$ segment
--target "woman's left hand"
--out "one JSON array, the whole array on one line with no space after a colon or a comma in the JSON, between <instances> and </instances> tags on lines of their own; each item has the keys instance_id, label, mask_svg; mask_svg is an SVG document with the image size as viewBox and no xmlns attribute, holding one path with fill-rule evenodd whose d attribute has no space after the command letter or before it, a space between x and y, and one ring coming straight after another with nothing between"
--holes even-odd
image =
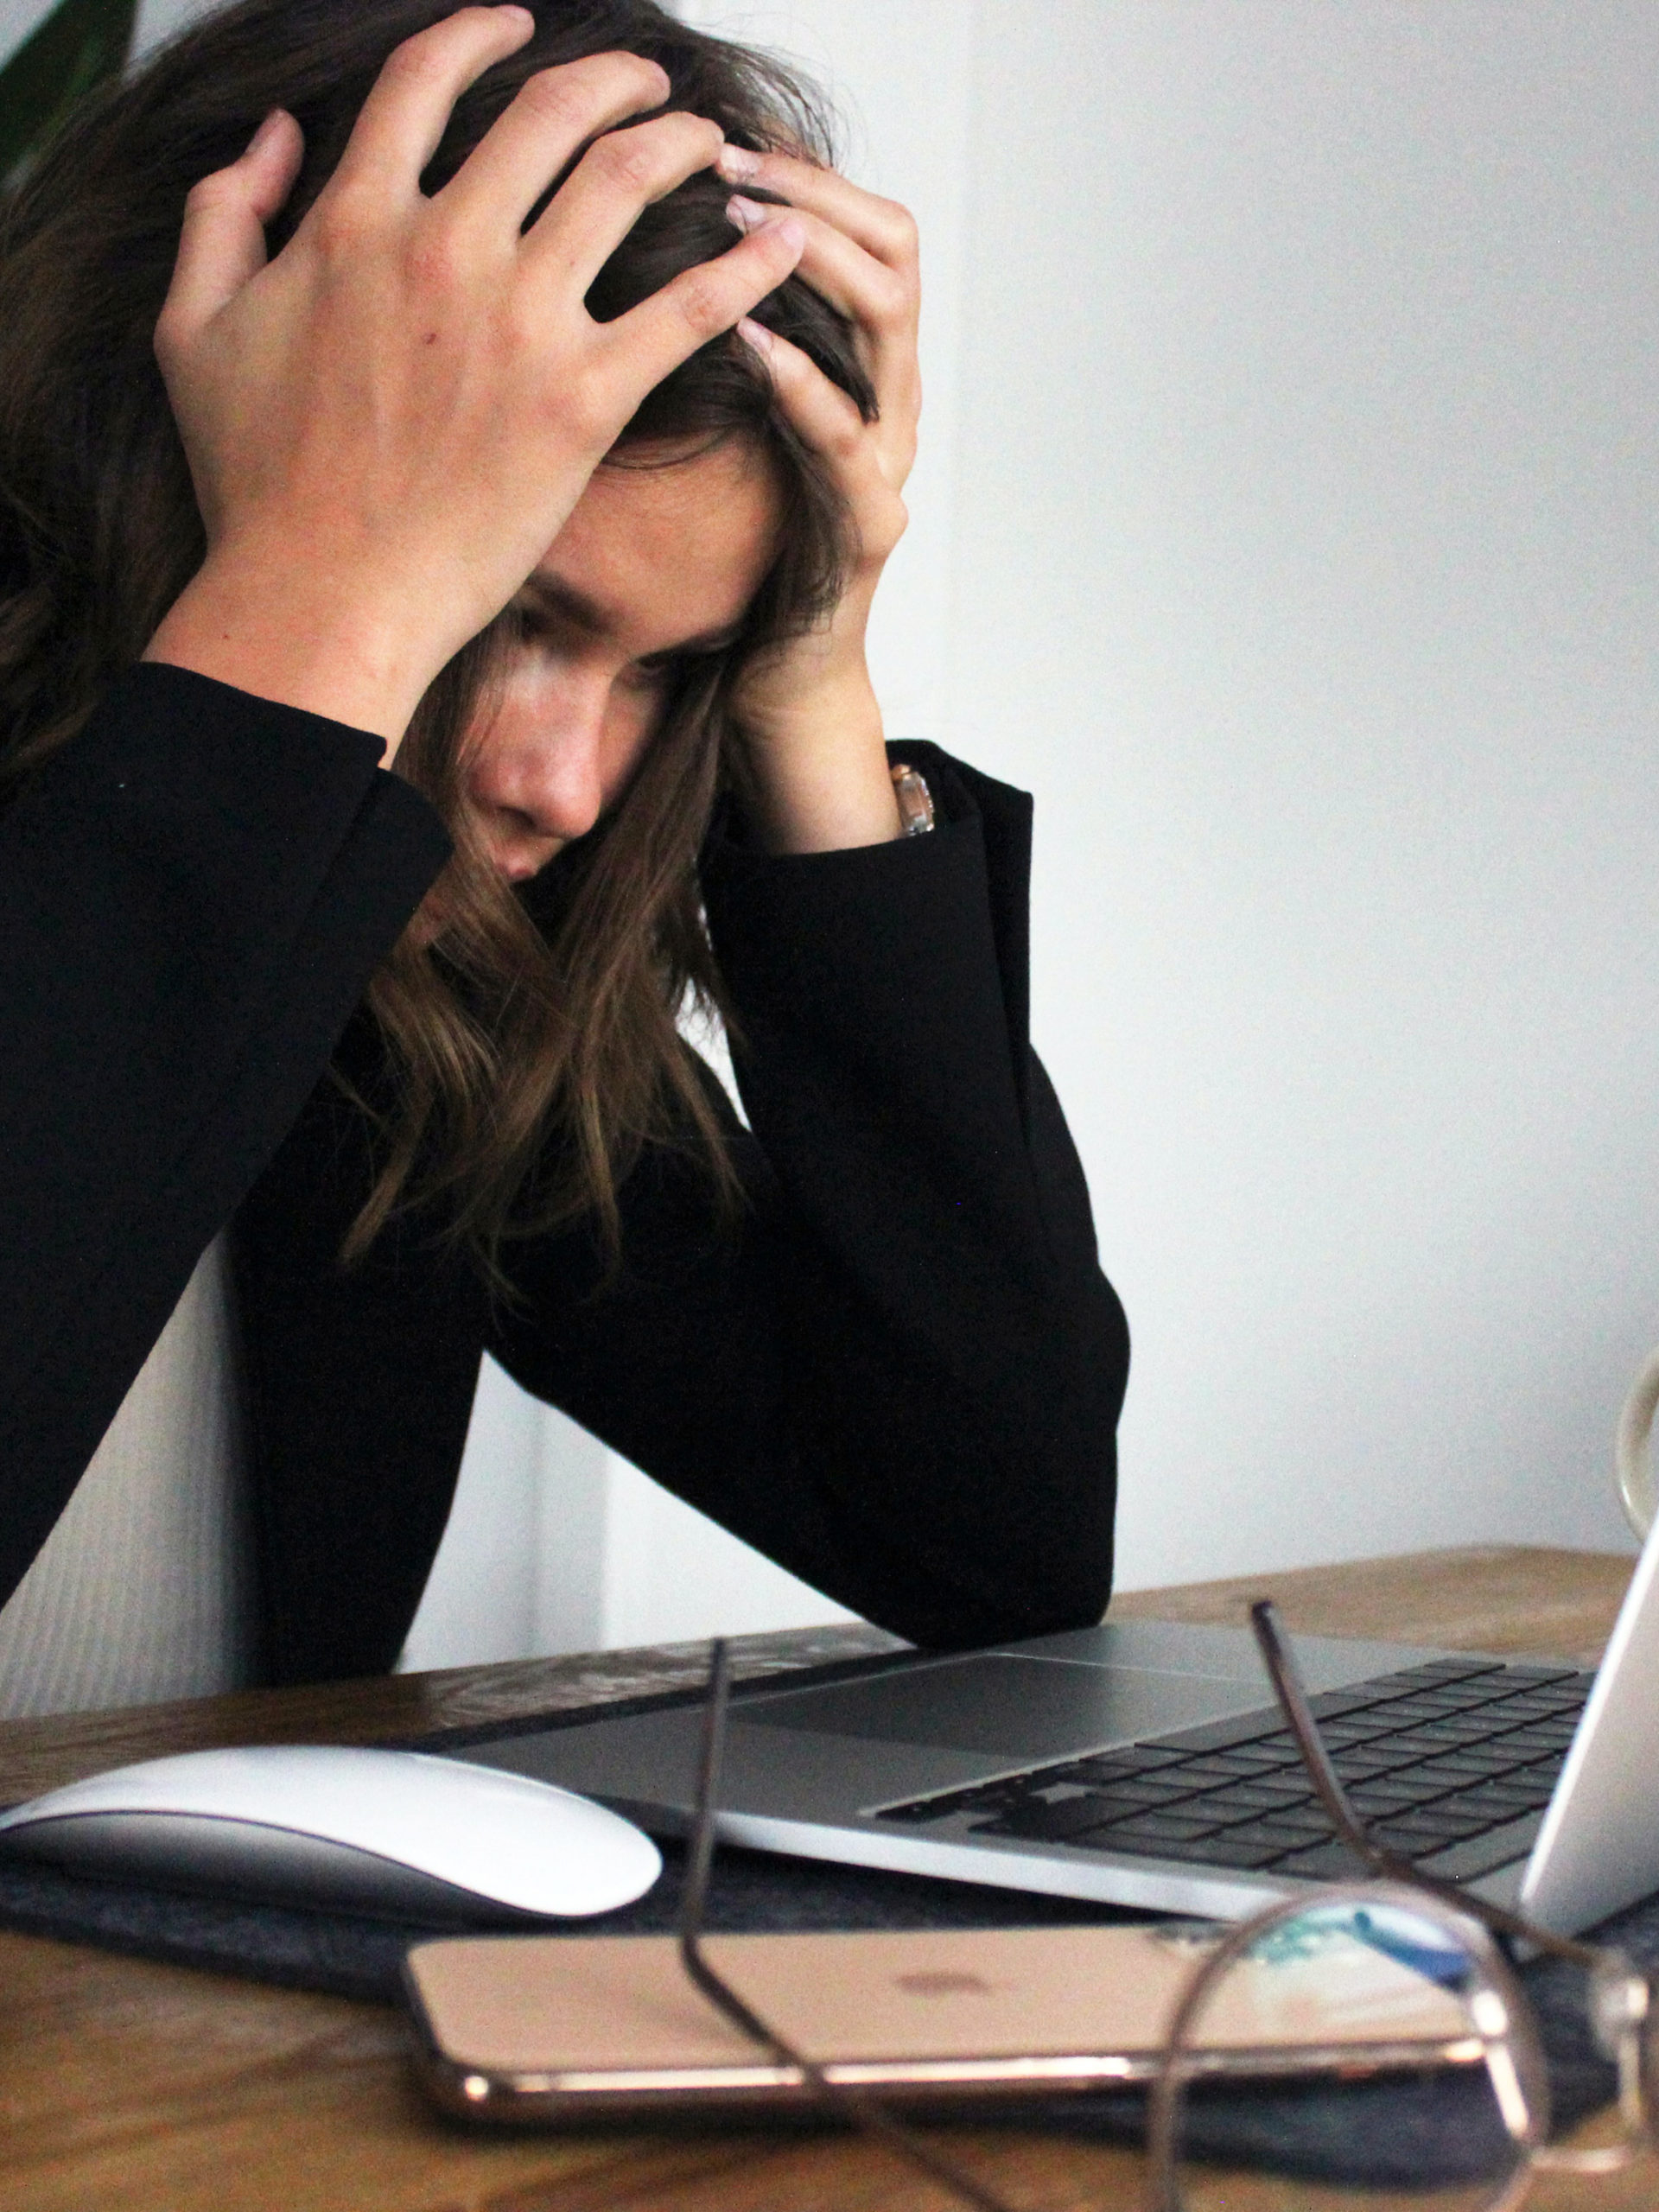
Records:
<instances>
[{"instance_id":1,"label":"woman's left hand","mask_svg":"<svg viewBox=\"0 0 1659 2212\"><path fill-rule=\"evenodd\" d=\"M919 292L916 223L906 210L798 157L729 149L716 166L736 190L728 212L740 228L750 228L771 211L741 194L758 185L787 201L804 220L807 241L796 272L854 326L855 343L876 393L878 417L866 424L854 402L796 346L747 319L737 328L766 359L781 405L802 440L830 468L848 505L855 552L842 596L825 624L757 659L744 671L734 703L735 718L750 747L762 836L781 853L832 849L889 841L900 827L864 645L874 588L908 519L901 493L915 457L921 392L917 349Z\"/></svg>"}]
</instances>

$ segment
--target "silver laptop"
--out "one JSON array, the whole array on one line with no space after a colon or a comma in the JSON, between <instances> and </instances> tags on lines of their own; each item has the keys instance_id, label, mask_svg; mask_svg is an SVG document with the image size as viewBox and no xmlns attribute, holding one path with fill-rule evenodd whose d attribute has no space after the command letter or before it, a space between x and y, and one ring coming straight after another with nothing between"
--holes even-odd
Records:
<instances>
[{"instance_id":1,"label":"silver laptop","mask_svg":"<svg viewBox=\"0 0 1659 2212\"><path fill-rule=\"evenodd\" d=\"M734 1693L718 1832L733 1845L1161 1911L1238 1917L1307 1884L1361 1873L1316 1808L1249 1633L1135 1621L956 1655L898 1653L840 1679L794 1687L773 1678ZM1351 1795L1376 1830L1423 1866L1572 1933L1659 1889L1659 1532L1647 1543L1599 1671L1380 1643L1298 1637L1295 1646L1325 1732ZM516 1734L462 1755L603 1798L661 1834L683 1832L689 1820L701 1730L700 1709L688 1705Z\"/></svg>"}]
</instances>

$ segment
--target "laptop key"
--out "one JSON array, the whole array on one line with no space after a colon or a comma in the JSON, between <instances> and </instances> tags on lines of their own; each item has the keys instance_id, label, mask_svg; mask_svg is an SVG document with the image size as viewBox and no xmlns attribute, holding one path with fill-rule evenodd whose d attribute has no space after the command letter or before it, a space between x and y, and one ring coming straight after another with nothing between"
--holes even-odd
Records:
<instances>
[{"instance_id":1,"label":"laptop key","mask_svg":"<svg viewBox=\"0 0 1659 2212\"><path fill-rule=\"evenodd\" d=\"M1456 1718L1466 1713L1470 1707L1467 1697L1455 1685L1420 1692L1390 1701L1383 1710L1402 1725Z\"/></svg>"},{"instance_id":2,"label":"laptop key","mask_svg":"<svg viewBox=\"0 0 1659 2212\"><path fill-rule=\"evenodd\" d=\"M1471 1692L1449 1690L1441 1695L1401 1700L1379 1709L1379 1716L1389 1716L1399 1728L1437 1726L1465 1721L1490 1707L1492 1693L1478 1684Z\"/></svg>"},{"instance_id":3,"label":"laptop key","mask_svg":"<svg viewBox=\"0 0 1659 2212\"><path fill-rule=\"evenodd\" d=\"M1541 1790L1517 1791L1478 1786L1442 1802L1450 1814L1485 1814L1488 1826L1497 1820L1516 1818L1527 1812L1544 1809L1552 1793Z\"/></svg>"},{"instance_id":4,"label":"laptop key","mask_svg":"<svg viewBox=\"0 0 1659 2212\"><path fill-rule=\"evenodd\" d=\"M1153 1796L1128 1792L1096 1790L1086 1798L1075 1801L1081 1804L1086 1802L1092 1809L1092 1821L1096 1825L1120 1819L1178 1808L1184 1811L1187 1800L1166 1794ZM998 1812L998 1818L1014 1818L1026 1809L1024 1801L1004 1807Z\"/></svg>"},{"instance_id":5,"label":"laptop key","mask_svg":"<svg viewBox=\"0 0 1659 2212\"><path fill-rule=\"evenodd\" d=\"M1199 1758L1185 1762L1180 1767L1168 1770L1172 1779L1185 1783L1192 1791L1230 1784L1238 1778L1235 1770L1223 1766L1211 1758Z\"/></svg>"},{"instance_id":6,"label":"laptop key","mask_svg":"<svg viewBox=\"0 0 1659 2212\"><path fill-rule=\"evenodd\" d=\"M1584 1701L1575 1695L1570 1701L1553 1699L1506 1700L1495 1710L1504 1715L1533 1726L1552 1729L1573 1729L1581 1716Z\"/></svg>"},{"instance_id":7,"label":"laptop key","mask_svg":"<svg viewBox=\"0 0 1659 2212\"><path fill-rule=\"evenodd\" d=\"M1166 1853L1177 1853L1190 1861L1211 1864L1239 1871L1261 1871L1283 1854L1285 1847L1281 1842L1248 1840L1231 1828L1208 1839L1185 1846L1167 1843L1162 1847Z\"/></svg>"},{"instance_id":8,"label":"laptop key","mask_svg":"<svg viewBox=\"0 0 1659 2212\"><path fill-rule=\"evenodd\" d=\"M1384 1773L1409 1764L1421 1755L1405 1749L1397 1749L1387 1744L1375 1744L1336 1750L1332 1755L1332 1764L1344 1780Z\"/></svg>"},{"instance_id":9,"label":"laptop key","mask_svg":"<svg viewBox=\"0 0 1659 2212\"><path fill-rule=\"evenodd\" d=\"M1131 1777L1122 1782L1100 1783L1089 1785L1097 1804L1105 1809L1119 1805L1124 1809L1159 1807L1184 1801L1192 1793L1177 1779L1164 1780L1152 1776ZM1109 1817L1109 1812L1103 1809L1102 1817Z\"/></svg>"},{"instance_id":10,"label":"laptop key","mask_svg":"<svg viewBox=\"0 0 1659 2212\"><path fill-rule=\"evenodd\" d=\"M1495 1763L1518 1764L1542 1751L1554 1748L1554 1739L1535 1739L1535 1731L1499 1728L1486 1737L1465 1743L1458 1747L1459 1754L1484 1758Z\"/></svg>"},{"instance_id":11,"label":"laptop key","mask_svg":"<svg viewBox=\"0 0 1659 2212\"><path fill-rule=\"evenodd\" d=\"M1355 1805L1389 1805L1423 1802L1436 1793L1432 1783L1426 1785L1420 1777L1409 1772L1382 1773L1353 1781L1347 1792Z\"/></svg>"},{"instance_id":12,"label":"laptop key","mask_svg":"<svg viewBox=\"0 0 1659 2212\"><path fill-rule=\"evenodd\" d=\"M1407 1771L1397 1778L1405 1786L1395 1805L1402 1812L1413 1805L1445 1805L1446 1799L1461 1796L1465 1789L1477 1789L1491 1777L1478 1767L1459 1767L1444 1773L1427 1767L1407 1767ZM1409 1794L1405 1794L1405 1787L1409 1787Z\"/></svg>"},{"instance_id":13,"label":"laptop key","mask_svg":"<svg viewBox=\"0 0 1659 2212\"><path fill-rule=\"evenodd\" d=\"M1425 1732L1432 1732L1438 1740L1449 1745L1487 1740L1491 1734L1493 1724L1489 1715L1476 1713L1457 1713L1421 1724Z\"/></svg>"},{"instance_id":14,"label":"laptop key","mask_svg":"<svg viewBox=\"0 0 1659 2212\"><path fill-rule=\"evenodd\" d=\"M1478 1677L1491 1678L1505 1671L1502 1662L1447 1658L1422 1663L1414 1668L1398 1670L1379 1681L1400 1685L1403 1690L1454 1681L1471 1682Z\"/></svg>"},{"instance_id":15,"label":"laptop key","mask_svg":"<svg viewBox=\"0 0 1659 2212\"><path fill-rule=\"evenodd\" d=\"M1489 1814L1474 1811L1460 1814L1406 1815L1370 1824L1369 1831L1378 1841L1414 1857L1427 1850L1437 1850L1484 1832L1498 1824Z\"/></svg>"},{"instance_id":16,"label":"laptop key","mask_svg":"<svg viewBox=\"0 0 1659 2212\"><path fill-rule=\"evenodd\" d=\"M1051 1770L1077 1778L1108 1777L1121 1774L1150 1772L1183 1762L1185 1755L1155 1745L1126 1746L1109 1752L1095 1753L1065 1763L1063 1767Z\"/></svg>"},{"instance_id":17,"label":"laptop key","mask_svg":"<svg viewBox=\"0 0 1659 2212\"><path fill-rule=\"evenodd\" d=\"M1303 1764L1294 1740L1287 1738L1253 1742L1224 1755L1242 1769L1246 1768L1262 1776L1274 1776L1288 1770L1303 1771Z\"/></svg>"},{"instance_id":18,"label":"laptop key","mask_svg":"<svg viewBox=\"0 0 1659 2212\"><path fill-rule=\"evenodd\" d=\"M1449 1686L1444 1694L1434 1700L1449 1711L1473 1712L1490 1709L1515 1694L1514 1687L1500 1674L1491 1674L1478 1680Z\"/></svg>"},{"instance_id":19,"label":"laptop key","mask_svg":"<svg viewBox=\"0 0 1659 2212\"><path fill-rule=\"evenodd\" d=\"M1206 1839L1147 1839L1122 1835L1116 1831L1100 1831L1077 1840L1082 1847L1122 1854L1243 1871L1258 1871L1273 1864L1281 1853L1271 1847L1230 1843L1228 1834Z\"/></svg>"},{"instance_id":20,"label":"laptop key","mask_svg":"<svg viewBox=\"0 0 1659 2212\"><path fill-rule=\"evenodd\" d=\"M1565 1748L1573 1732L1546 1731L1531 1726L1504 1733L1500 1740L1504 1749L1518 1761L1557 1751Z\"/></svg>"},{"instance_id":21,"label":"laptop key","mask_svg":"<svg viewBox=\"0 0 1659 2212\"><path fill-rule=\"evenodd\" d=\"M1468 1751L1445 1755L1406 1769L1403 1779L1419 1778L1425 1796L1494 1778L1497 1775L1512 1770L1510 1761L1496 1761Z\"/></svg>"},{"instance_id":22,"label":"laptop key","mask_svg":"<svg viewBox=\"0 0 1659 2212\"><path fill-rule=\"evenodd\" d=\"M1289 1783L1276 1788L1265 1784L1246 1783L1205 1793L1197 1804L1215 1813L1218 1818L1236 1809L1241 1815L1287 1808L1305 1800L1309 1793Z\"/></svg>"},{"instance_id":23,"label":"laptop key","mask_svg":"<svg viewBox=\"0 0 1659 2212\"><path fill-rule=\"evenodd\" d=\"M1225 1774L1236 1780L1245 1780L1269 1772L1279 1762L1279 1754L1254 1745L1245 1745L1228 1751L1205 1755L1204 1763L1211 1769Z\"/></svg>"},{"instance_id":24,"label":"laptop key","mask_svg":"<svg viewBox=\"0 0 1659 2212\"><path fill-rule=\"evenodd\" d=\"M1193 1840L1213 1834L1220 1824L1203 1815L1186 1816L1177 1811L1133 1815L1125 1820L1113 1821L1099 1829L1103 1842L1108 1845L1120 1836L1151 1840Z\"/></svg>"},{"instance_id":25,"label":"laptop key","mask_svg":"<svg viewBox=\"0 0 1659 2212\"><path fill-rule=\"evenodd\" d=\"M1545 1760L1532 1761L1523 1767L1514 1770L1506 1779L1516 1786L1522 1786L1553 1794L1564 1764L1564 1758L1556 1756Z\"/></svg>"},{"instance_id":26,"label":"laptop key","mask_svg":"<svg viewBox=\"0 0 1659 2212\"><path fill-rule=\"evenodd\" d=\"M1274 1864L1275 1873L1316 1881L1343 1881L1374 1878L1374 1871L1367 1859L1333 1837L1328 1841L1283 1856Z\"/></svg>"},{"instance_id":27,"label":"laptop key","mask_svg":"<svg viewBox=\"0 0 1659 2212\"><path fill-rule=\"evenodd\" d=\"M1541 1824L1541 1815L1535 1814L1522 1821L1510 1822L1417 1862L1422 1870L1454 1881L1470 1879L1528 1856Z\"/></svg>"},{"instance_id":28,"label":"laptop key","mask_svg":"<svg viewBox=\"0 0 1659 2212\"><path fill-rule=\"evenodd\" d=\"M1392 1723L1387 1723L1380 1719L1362 1719L1353 1724L1332 1729L1321 1729L1322 1738L1332 1754L1376 1746L1385 1742L1396 1732Z\"/></svg>"},{"instance_id":29,"label":"laptop key","mask_svg":"<svg viewBox=\"0 0 1659 2212\"><path fill-rule=\"evenodd\" d=\"M1454 1755L1454 1746L1446 1738L1433 1732L1432 1727L1403 1730L1389 1738L1385 1747L1401 1757L1427 1759L1440 1755ZM1471 1747L1465 1740L1455 1746L1456 1752L1467 1756Z\"/></svg>"},{"instance_id":30,"label":"laptop key","mask_svg":"<svg viewBox=\"0 0 1659 2212\"><path fill-rule=\"evenodd\" d=\"M1262 1708L1230 1719L1192 1728L1157 1738L1160 1746L1174 1751L1195 1753L1225 1750L1247 1741L1268 1740L1279 1736L1288 1737L1276 1708Z\"/></svg>"},{"instance_id":31,"label":"laptop key","mask_svg":"<svg viewBox=\"0 0 1659 2212\"><path fill-rule=\"evenodd\" d=\"M1426 1745L1455 1745L1479 1739L1481 1732L1490 1732L1490 1722L1483 1716L1463 1714L1425 1720L1411 1724L1410 1732L1414 1740Z\"/></svg>"},{"instance_id":32,"label":"laptop key","mask_svg":"<svg viewBox=\"0 0 1659 2212\"><path fill-rule=\"evenodd\" d=\"M1484 1742L1468 1742L1451 1750L1437 1753L1433 1763L1449 1770L1455 1764L1493 1773L1525 1764L1529 1755L1527 1747L1511 1748L1505 1738L1499 1737Z\"/></svg>"},{"instance_id":33,"label":"laptop key","mask_svg":"<svg viewBox=\"0 0 1659 2212\"><path fill-rule=\"evenodd\" d=\"M1272 1841L1281 1855L1308 1848L1316 1844L1334 1840L1334 1832L1329 1821L1322 1815L1310 1815L1283 1821L1274 1820L1256 1823L1256 1831L1264 1841Z\"/></svg>"},{"instance_id":34,"label":"laptop key","mask_svg":"<svg viewBox=\"0 0 1659 2212\"><path fill-rule=\"evenodd\" d=\"M1317 1694L1309 1700L1310 1709L1322 1724L1344 1715L1367 1710L1380 1701L1375 1688L1362 1683L1346 1690L1333 1691Z\"/></svg>"},{"instance_id":35,"label":"laptop key","mask_svg":"<svg viewBox=\"0 0 1659 2212\"><path fill-rule=\"evenodd\" d=\"M1290 1850L1303 1848L1332 1834L1330 1825L1320 1816L1309 1816L1306 1821L1286 1821L1267 1816L1230 1827L1212 1840L1218 1845L1224 1841L1245 1845L1260 1845L1281 1855Z\"/></svg>"},{"instance_id":36,"label":"laptop key","mask_svg":"<svg viewBox=\"0 0 1659 2212\"><path fill-rule=\"evenodd\" d=\"M1503 1794L1530 1798L1537 1793L1538 1784L1529 1777L1521 1768L1508 1768L1469 1777L1459 1785L1458 1796Z\"/></svg>"},{"instance_id":37,"label":"laptop key","mask_svg":"<svg viewBox=\"0 0 1659 2212\"><path fill-rule=\"evenodd\" d=\"M1099 1827L1107 1815L1098 1797L1086 1795L1050 1805L1038 1799L1014 1808L995 1818L973 1823L973 1832L1035 1841L1062 1842Z\"/></svg>"},{"instance_id":38,"label":"laptop key","mask_svg":"<svg viewBox=\"0 0 1659 2212\"><path fill-rule=\"evenodd\" d=\"M1460 1753L1442 1756L1433 1760L1409 1760L1373 1779L1390 1780L1424 1800L1454 1789L1491 1777L1494 1770L1484 1762L1475 1761Z\"/></svg>"}]
</instances>

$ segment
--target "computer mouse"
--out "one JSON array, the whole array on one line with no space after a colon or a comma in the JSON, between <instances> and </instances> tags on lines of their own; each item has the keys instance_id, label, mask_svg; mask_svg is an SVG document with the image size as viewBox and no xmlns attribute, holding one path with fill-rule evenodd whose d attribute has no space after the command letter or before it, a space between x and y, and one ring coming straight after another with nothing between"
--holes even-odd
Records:
<instances>
[{"instance_id":1,"label":"computer mouse","mask_svg":"<svg viewBox=\"0 0 1659 2212\"><path fill-rule=\"evenodd\" d=\"M644 1833L612 1810L543 1782L450 1758L397 1750L320 1746L272 1746L205 1751L136 1764L61 1788L0 1814L0 1855L46 1862L81 1876L362 1913L444 1921L594 1915L630 1902L649 1888L662 1870L658 1850Z\"/></svg>"}]
</instances>

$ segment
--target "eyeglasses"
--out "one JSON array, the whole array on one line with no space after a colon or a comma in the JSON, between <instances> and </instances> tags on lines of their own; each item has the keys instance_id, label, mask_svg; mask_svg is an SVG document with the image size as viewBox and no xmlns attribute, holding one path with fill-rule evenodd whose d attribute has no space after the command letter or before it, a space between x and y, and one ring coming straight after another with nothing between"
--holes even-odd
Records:
<instances>
[{"instance_id":1,"label":"eyeglasses","mask_svg":"<svg viewBox=\"0 0 1659 2212\"><path fill-rule=\"evenodd\" d=\"M1274 2177L1283 2212L1368 2212L1408 2202L1415 2212L1511 2212L1537 2172L1603 2175L1627 2167L1652 2142L1659 2046L1651 1982L1619 1951L1561 1936L1433 1874L1375 1840L1355 1809L1319 1732L1290 1643L1269 1600L1250 1608L1255 1639L1306 1774L1336 1834L1376 1878L1284 1901L1228 1931L1204 1955L1173 2017L1148 2107L1148 2205L1152 2212L1206 2212L1236 2202L1239 2090L1278 2106L1255 2130L1247 2163ZM1585 2009L1596 2050L1617 2068L1617 2141L1585 2149L1549 2144L1549 2082L1537 2023L1503 1945L1565 1962L1585 1976ZM1319 2024L1338 2016L1347 1994L1377 2024L1374 2037L1333 2050L1319 2046ZM1280 2125L1312 2088L1320 2098L1319 2133ZM1299 2035L1293 2018L1299 1989L1308 2014Z\"/></svg>"},{"instance_id":2,"label":"eyeglasses","mask_svg":"<svg viewBox=\"0 0 1659 2212\"><path fill-rule=\"evenodd\" d=\"M1355 1810L1320 1735L1288 1637L1268 1600L1251 1608L1252 1626L1279 1703L1308 1777L1336 1834L1377 1878L1311 1889L1230 1929L1176 1931L1194 1954L1194 1972L1174 2012L1147 2107L1147 2212L1227 2212L1246 2202L1287 2212L1514 2212L1537 2171L1594 2175L1623 2170L1653 2143L1659 2097L1659 2015L1649 1981L1618 1951L1560 1936L1433 1875L1375 1840ZM981 2212L1014 2209L868 2093L831 2077L765 2020L714 1969L702 1948L729 1690L727 1648L714 1644L696 1809L682 1910L679 1948L688 1976L728 2021L792 2069L826 2107ZM1549 2145L1549 2084L1536 2020L1503 1945L1565 1961L1585 1974L1587 2018L1597 2050L1617 2068L1617 2141L1589 2149Z\"/></svg>"}]
</instances>

